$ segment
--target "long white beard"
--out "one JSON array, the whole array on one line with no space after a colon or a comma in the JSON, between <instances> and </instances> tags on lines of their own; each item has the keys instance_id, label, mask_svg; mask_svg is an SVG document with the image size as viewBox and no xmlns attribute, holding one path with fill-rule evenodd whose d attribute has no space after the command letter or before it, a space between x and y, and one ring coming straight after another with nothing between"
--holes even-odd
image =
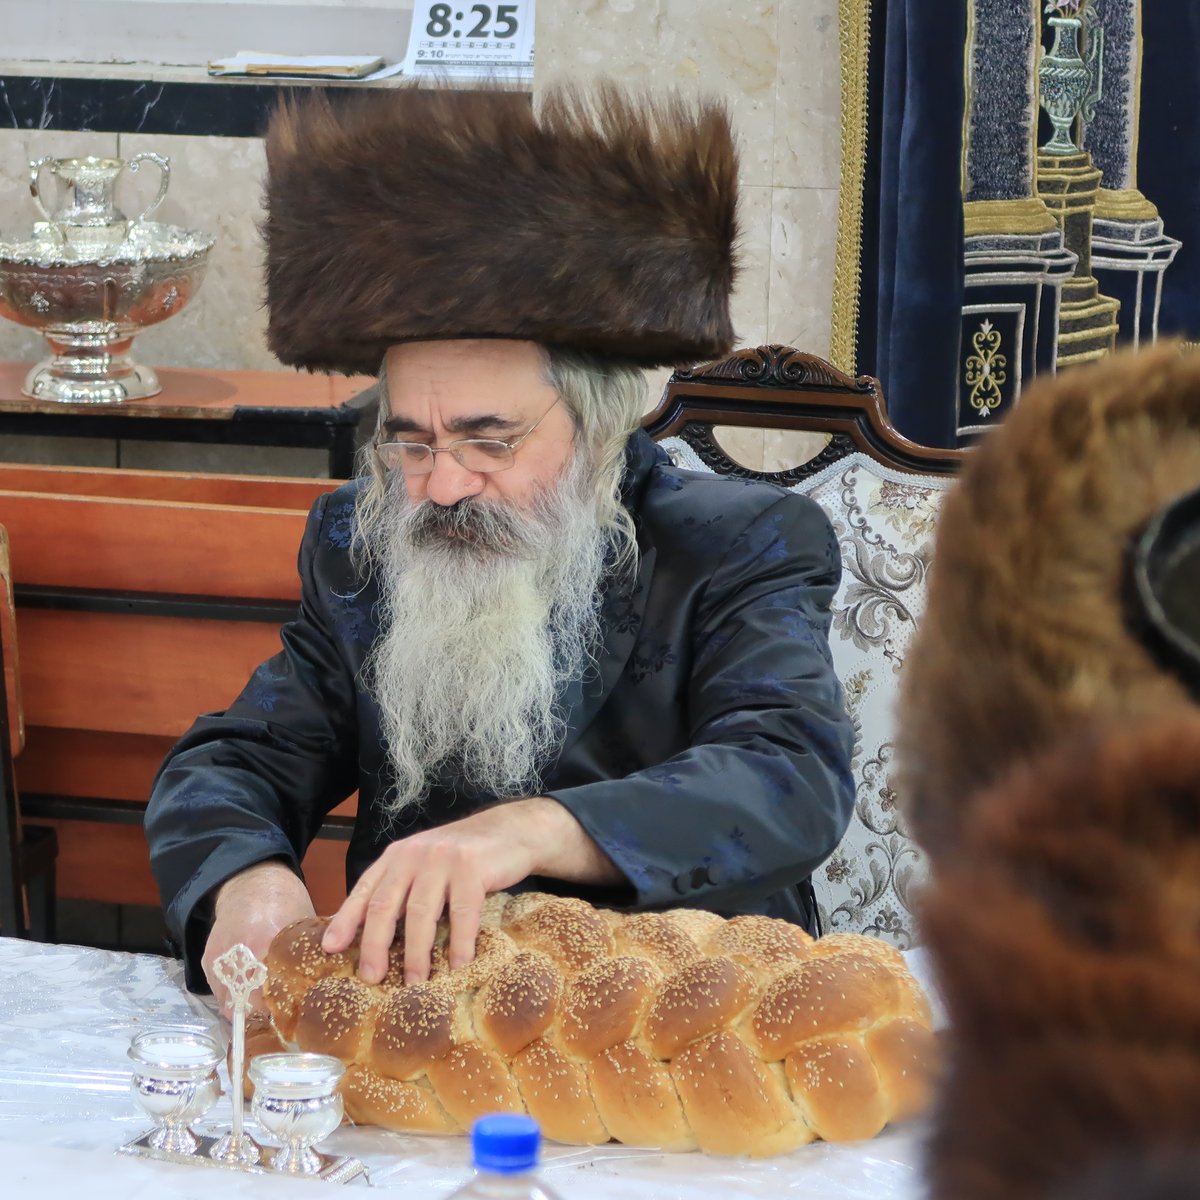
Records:
<instances>
[{"instance_id":1,"label":"long white beard","mask_svg":"<svg viewBox=\"0 0 1200 1200\"><path fill-rule=\"evenodd\" d=\"M505 796L535 795L542 789L541 771L560 751L566 729L560 703L564 685L583 676L599 645L599 597L609 541L599 525L589 467L579 453L561 478L525 509L468 499L451 508L409 502L399 473L388 478L386 498L372 524L359 527L379 571L381 634L366 664L366 682L379 706L392 778L384 809L393 816L426 798L432 782L449 770L478 793Z\"/></svg>"}]
</instances>

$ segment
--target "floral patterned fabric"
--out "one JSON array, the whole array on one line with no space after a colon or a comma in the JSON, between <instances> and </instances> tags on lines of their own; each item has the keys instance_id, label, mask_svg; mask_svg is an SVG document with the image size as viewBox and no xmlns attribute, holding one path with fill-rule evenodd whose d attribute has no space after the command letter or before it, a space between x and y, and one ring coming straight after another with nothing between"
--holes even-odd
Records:
<instances>
[{"instance_id":1,"label":"floral patterned fabric","mask_svg":"<svg viewBox=\"0 0 1200 1200\"><path fill-rule=\"evenodd\" d=\"M831 518L843 559L842 579L834 600L830 648L856 731L852 767L857 797L850 827L834 855L812 876L824 931L874 935L906 950L918 941L913 918L914 892L927 875L925 856L910 838L893 787L895 713L900 672L917 623L923 612L936 516L952 478L911 474L887 467L856 451L791 489L816 500ZM660 443L678 465L692 470L709 470L686 443L673 437Z\"/></svg>"}]
</instances>

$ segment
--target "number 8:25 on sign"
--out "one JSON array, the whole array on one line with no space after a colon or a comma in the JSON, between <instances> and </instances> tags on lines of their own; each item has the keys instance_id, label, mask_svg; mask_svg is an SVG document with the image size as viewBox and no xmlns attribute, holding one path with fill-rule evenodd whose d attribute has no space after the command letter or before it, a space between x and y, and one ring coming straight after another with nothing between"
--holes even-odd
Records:
<instances>
[{"instance_id":1,"label":"number 8:25 on sign","mask_svg":"<svg viewBox=\"0 0 1200 1200\"><path fill-rule=\"evenodd\" d=\"M516 39L520 28L518 15L521 6L515 4L458 6L447 3L435 3L430 6L424 33L428 38L439 40L478 40L494 42Z\"/></svg>"}]
</instances>

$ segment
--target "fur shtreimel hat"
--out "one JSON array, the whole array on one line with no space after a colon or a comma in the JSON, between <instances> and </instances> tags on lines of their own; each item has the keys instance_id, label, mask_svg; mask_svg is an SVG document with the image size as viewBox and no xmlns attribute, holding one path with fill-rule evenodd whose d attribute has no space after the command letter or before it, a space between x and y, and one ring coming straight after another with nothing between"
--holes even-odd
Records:
<instances>
[{"instance_id":1,"label":"fur shtreimel hat","mask_svg":"<svg viewBox=\"0 0 1200 1200\"><path fill-rule=\"evenodd\" d=\"M1000 427L976 448L940 513L926 610L905 664L899 731L900 776L912 826L936 867L955 852L956 831L974 796L1016 763L1095 720L1152 718L1193 703L1177 662L1168 665L1129 609L1133 551L1157 514L1200 485L1200 354L1165 345L1035 381Z\"/></svg>"},{"instance_id":2,"label":"fur shtreimel hat","mask_svg":"<svg viewBox=\"0 0 1200 1200\"><path fill-rule=\"evenodd\" d=\"M388 346L402 341L495 337L569 346L653 367L723 356L734 343L728 303L735 271L736 155L727 113L720 104L679 98L636 99L605 83L587 94L567 88L551 91L535 109L528 95L505 89L382 89L333 101L323 92L281 103L267 131L267 288L269 348L285 363L314 370L375 374Z\"/></svg>"},{"instance_id":3,"label":"fur shtreimel hat","mask_svg":"<svg viewBox=\"0 0 1200 1200\"><path fill-rule=\"evenodd\" d=\"M900 719L901 785L909 816L934 870L919 902L918 920L949 1015L947 1057L926 1158L931 1200L1172 1200L1200 1192L1200 707L1197 600L1200 577L1200 357L1171 344L1040 380L972 456L940 513L927 608L907 661Z\"/></svg>"},{"instance_id":4,"label":"fur shtreimel hat","mask_svg":"<svg viewBox=\"0 0 1200 1200\"><path fill-rule=\"evenodd\" d=\"M1200 829L1200 710L1186 705L1172 715L1145 721L1100 723L1060 739L976 797L953 859L946 860L921 906L921 928L950 1018L946 1064L925 1159L930 1200L1181 1200L1200 1192Z\"/></svg>"}]
</instances>

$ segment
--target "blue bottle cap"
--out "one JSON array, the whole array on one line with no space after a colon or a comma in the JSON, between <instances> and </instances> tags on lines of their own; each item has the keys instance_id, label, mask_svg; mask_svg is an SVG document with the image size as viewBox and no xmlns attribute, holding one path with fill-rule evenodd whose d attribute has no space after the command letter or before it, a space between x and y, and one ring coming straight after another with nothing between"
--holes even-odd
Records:
<instances>
[{"instance_id":1,"label":"blue bottle cap","mask_svg":"<svg viewBox=\"0 0 1200 1200\"><path fill-rule=\"evenodd\" d=\"M541 1132L536 1121L525 1115L501 1113L477 1119L472 1129L472 1146L474 1166L478 1169L506 1174L532 1170L537 1164Z\"/></svg>"}]
</instances>

